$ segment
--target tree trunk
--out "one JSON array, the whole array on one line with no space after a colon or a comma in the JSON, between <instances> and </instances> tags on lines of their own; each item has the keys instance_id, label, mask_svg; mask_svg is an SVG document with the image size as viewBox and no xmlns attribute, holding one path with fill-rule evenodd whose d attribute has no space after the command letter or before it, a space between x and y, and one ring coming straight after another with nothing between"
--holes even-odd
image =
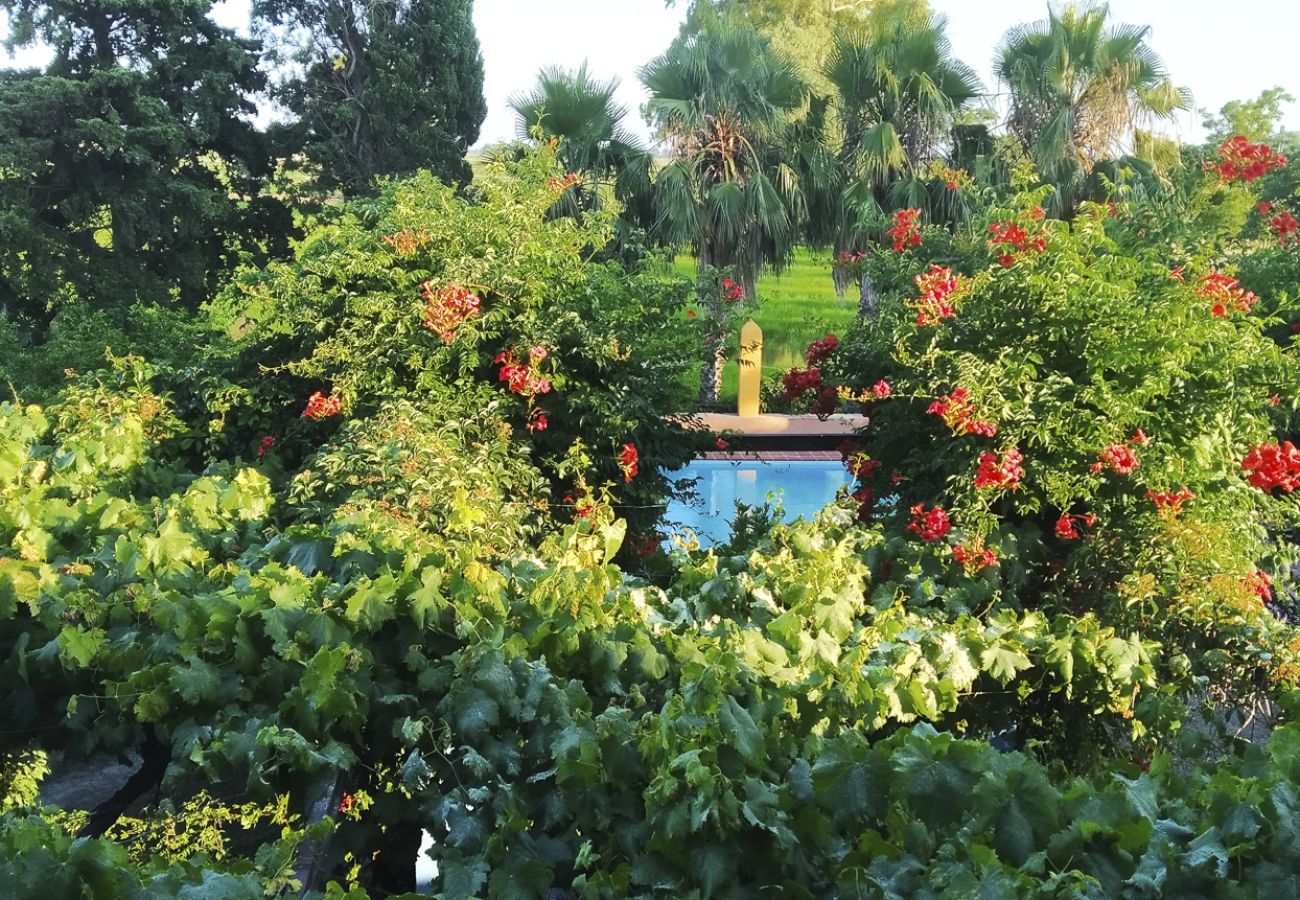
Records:
<instances>
[{"instance_id":1,"label":"tree trunk","mask_svg":"<svg viewBox=\"0 0 1300 900\"><path fill-rule=\"evenodd\" d=\"M858 314L860 319L877 319L879 315L879 296L873 285L871 278L867 273L863 272L859 280L859 290L860 298Z\"/></svg>"},{"instance_id":2,"label":"tree trunk","mask_svg":"<svg viewBox=\"0 0 1300 900\"><path fill-rule=\"evenodd\" d=\"M721 390L722 375L725 364L725 336L718 333L710 335L705 344L704 362L701 372L698 405L702 408L717 407Z\"/></svg>"}]
</instances>

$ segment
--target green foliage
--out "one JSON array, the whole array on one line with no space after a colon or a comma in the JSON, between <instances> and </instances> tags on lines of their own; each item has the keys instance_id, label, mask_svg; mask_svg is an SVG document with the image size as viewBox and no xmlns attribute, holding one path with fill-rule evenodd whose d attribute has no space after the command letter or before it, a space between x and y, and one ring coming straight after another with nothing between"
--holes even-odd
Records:
<instances>
[{"instance_id":1,"label":"green foliage","mask_svg":"<svg viewBox=\"0 0 1300 900\"><path fill-rule=\"evenodd\" d=\"M467 183L472 175L464 154L477 139L487 109L483 93L483 66L469 0L417 0L405 3L374 3L357 0L255 0L252 10L272 51L291 68L277 88L277 98L297 119L279 136L288 154L305 152L325 188L341 188L348 196L374 192L377 177L428 171L451 183Z\"/></svg>"},{"instance_id":2,"label":"green foliage","mask_svg":"<svg viewBox=\"0 0 1300 900\"><path fill-rule=\"evenodd\" d=\"M0 813L19 807L29 807L36 804L41 781L49 774L48 755L40 750L19 750L0 754Z\"/></svg>"},{"instance_id":3,"label":"green foliage","mask_svg":"<svg viewBox=\"0 0 1300 900\"><path fill-rule=\"evenodd\" d=\"M1263 90L1254 100L1233 100L1223 105L1217 115L1202 109L1203 125L1207 132L1207 143L1216 146L1236 135L1243 135L1253 142L1274 140L1279 136L1283 114L1283 106L1295 102L1295 98L1287 91L1279 86Z\"/></svg>"},{"instance_id":4,"label":"green foliage","mask_svg":"<svg viewBox=\"0 0 1300 900\"><path fill-rule=\"evenodd\" d=\"M1159 57L1147 42L1150 28L1110 23L1108 5L1080 6L1070 4L1060 9L1050 8L1047 20L1013 28L1006 34L995 65L995 75L1008 86L1012 97L1011 128L1029 152L1044 181L1058 189L1048 201L1055 213L1070 216L1082 195L1084 183L1093 166L1102 159L1113 159L1131 151L1134 129L1150 119L1167 118L1190 104L1190 94L1172 84Z\"/></svg>"},{"instance_id":5,"label":"green foliage","mask_svg":"<svg viewBox=\"0 0 1300 900\"><path fill-rule=\"evenodd\" d=\"M1261 603L1260 571L1286 575L1293 552L1278 539L1300 513L1292 496L1265 493L1246 484L1241 463L1247 449L1288 431L1300 377L1293 353L1274 341L1283 298L1250 316L1232 309L1220 317L1199 287L1216 257L1208 247L1182 259L1185 282L1170 277L1171 248L1148 240L1142 259L1126 254L1108 232L1126 233L1132 225L1109 222L1107 207L1088 205L1073 225L1046 222L1032 209L1041 192L989 216L1013 221L1045 240L1045 250L1017 253L1010 268L997 263L981 226L932 251L970 273L953 300L956 315L935 325L920 326L906 276L893 282L907 303L892 303L883 327L862 326L828 369L855 392L887 377L893 396L875 407L860 446L879 465L869 483L878 497L888 497L885 519L901 532L915 503L943 506L957 525L949 536L932 544L902 538L874 566L923 572L936 583L915 597L959 614L987 607L1038 610L1054 618L1090 609L1119 632L1153 638L1160 649L1153 661L1163 694L1198 703L1207 694L1249 707L1263 685L1291 679L1290 634ZM1087 746L1091 740L1115 740L1113 723L1040 709L1018 721L1046 739ZM1134 704L1133 735L1140 745L1176 728L1185 717L1184 707L1150 695ZM971 592L950 550L957 544L993 547L1002 562L987 571L988 592ZM972 417L996 424L996 437L982 436L948 425L932 406L960 387L967 390ZM1023 475L1012 488L978 484L982 466L1000 467L1009 450L1024 454ZM1139 462L1130 473L1112 469L1101 453L1115 446L1131 448ZM1184 505L1160 507L1150 494L1186 489L1195 496ZM1105 738L1068 737L1075 730L1113 732Z\"/></svg>"},{"instance_id":6,"label":"green foliage","mask_svg":"<svg viewBox=\"0 0 1300 900\"><path fill-rule=\"evenodd\" d=\"M583 897L744 896L779 890L815 897L982 887L1003 896L1116 895L1156 883L1205 891L1230 866L1244 892L1296 878L1291 854L1277 852L1292 838L1295 726L1280 728L1270 744L1189 772L1157 757L1148 776L1112 755L1121 776L1068 777L1027 757L908 723L957 717L978 733L978 697L1010 691L1029 706L1059 695L1091 713L1127 711L1137 692L1156 688L1148 644L1083 617L1003 610L986 618L937 614L868 575L883 535L851 526L848 512L832 509L818 522L777 528L741 556L679 555L673 581L661 590L627 578L609 563L623 532L606 508L544 537L533 550L490 557L411 541L408 531L364 529L345 507L320 527L268 528L268 483L251 470L184 480L168 493L147 460L170 440L165 402L139 388L124 394L91 385L67 409L0 409L0 509L24 514L0 522L0 538L19 552L0 564L0 645L11 739L40 727L43 740L77 753L126 747L145 721L172 747L171 784L205 776L299 809L341 773L364 802L307 831L290 828L252 854L217 859L229 846L220 829L262 817L263 806L208 815L192 804L164 829L207 848L183 860L166 842L133 858L114 841L74 841L47 820L11 814L0 827L0 871L19 897L92 889L97 897L248 896L289 886L294 849L310 833L341 866L398 826L432 831L440 896L543 897L556 886ZM35 515L49 537L37 542L28 520ZM94 453L99 467L69 464Z\"/></svg>"},{"instance_id":7,"label":"green foliage","mask_svg":"<svg viewBox=\"0 0 1300 900\"><path fill-rule=\"evenodd\" d=\"M276 458L291 469L334 428L334 418L319 423L300 417L310 393L336 395L350 419L370 419L392 400L403 400L454 422L503 418L512 424L515 448L548 476L557 499L572 494L569 504L611 482L618 500L634 507L658 505L668 486L659 467L676 467L690 457L692 442L682 424L663 418L686 405L677 377L696 353L696 337L685 323L686 283L647 272L629 274L619 264L587 261L610 237L610 215L594 214L581 221L548 216L557 195L554 151L545 150L483 178L472 203L428 175L385 185L378 197L354 201L310 230L292 259L239 278L213 306L217 323L236 336L227 347L213 347L214 360L196 389L221 416L210 433L211 454L251 456L263 435L277 440ZM423 323L427 296L455 284L482 298L481 313L468 316L446 341ZM514 393L501 373L505 354L523 362L551 385L548 392ZM627 442L640 453L640 474L627 481L618 454ZM632 509L629 518L641 525L655 518L645 510ZM586 470L572 471L575 452L590 459ZM511 477L487 483L520 487L525 483ZM540 499L526 491L524 506ZM415 417L412 427L435 424Z\"/></svg>"},{"instance_id":8,"label":"green foliage","mask_svg":"<svg viewBox=\"0 0 1300 900\"><path fill-rule=\"evenodd\" d=\"M40 339L54 314L71 305L121 312L138 303L198 307L246 252L256 256L279 245L290 224L279 202L258 195L272 158L246 118L254 111L250 95L264 86L253 45L209 20L210 0L161 4L146 0L110 4L33 0L6 0L0 7L11 15L10 47L42 42L55 51L47 71L7 71L0 75L0 116L6 123L0 147L0 313Z\"/></svg>"},{"instance_id":9,"label":"green foliage","mask_svg":"<svg viewBox=\"0 0 1300 900\"><path fill-rule=\"evenodd\" d=\"M628 111L615 100L618 80L599 81L590 74L585 63L573 72L559 67L544 67L538 74L536 86L530 93L517 95L509 101L517 117L519 138L526 141L535 138L559 141L556 153L564 170L581 176L579 181L565 189L554 211L570 215L601 206L610 192L625 206L643 204L648 196L653 159L623 123ZM633 218L646 218L646 210L633 210Z\"/></svg>"}]
</instances>

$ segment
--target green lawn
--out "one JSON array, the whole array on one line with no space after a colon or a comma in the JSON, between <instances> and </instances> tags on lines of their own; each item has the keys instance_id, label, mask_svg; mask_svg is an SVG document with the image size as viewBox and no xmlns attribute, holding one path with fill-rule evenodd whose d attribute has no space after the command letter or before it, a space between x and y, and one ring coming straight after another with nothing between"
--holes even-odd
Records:
<instances>
[{"instance_id":1,"label":"green lawn","mask_svg":"<svg viewBox=\"0 0 1300 900\"><path fill-rule=\"evenodd\" d=\"M796 366L803 366L807 344L831 331L839 333L855 318L856 298L847 295L842 299L836 296L832 282L829 256L801 249L791 267L780 277L765 273L759 284L759 307L753 318L764 331L764 376L779 375ZM724 372L723 400L734 402L737 390L737 363L732 359ZM689 278L695 278L695 260L689 256L678 256L674 264L674 271ZM698 371L693 374L692 383L698 385Z\"/></svg>"}]
</instances>

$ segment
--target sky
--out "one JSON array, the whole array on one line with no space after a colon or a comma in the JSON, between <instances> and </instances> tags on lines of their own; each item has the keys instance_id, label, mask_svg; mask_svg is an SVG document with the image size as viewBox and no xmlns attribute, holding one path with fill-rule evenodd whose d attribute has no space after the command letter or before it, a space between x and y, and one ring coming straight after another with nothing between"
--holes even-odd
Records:
<instances>
[{"instance_id":1,"label":"sky","mask_svg":"<svg viewBox=\"0 0 1300 900\"><path fill-rule=\"evenodd\" d=\"M485 90L489 111L480 133L480 146L515 137L516 123L508 104L510 96L529 90L540 67L551 63L574 68L585 59L596 76L621 80L619 100L629 108L627 125L647 137L649 132L638 114L645 97L636 76L638 68L664 50L676 35L686 2L668 9L663 0L475 0L474 18L485 62ZM1162 56L1176 84L1191 89L1196 106L1217 111L1227 100L1252 98L1278 84L1300 98L1300 68L1294 43L1300 31L1300 0L1110 0L1113 20L1151 26L1150 44ZM1046 0L931 0L931 6L949 19L949 37L956 55L977 70L989 92L1000 90L990 74L994 50L1009 27L1045 17ZM222 23L242 30L247 24L248 0L223 0L213 15ZM1202 138L1199 113L1183 113L1166 131L1190 142ZM1287 106L1285 126L1300 131L1300 102ZM29 64L41 60L38 52L27 51L15 62Z\"/></svg>"}]
</instances>

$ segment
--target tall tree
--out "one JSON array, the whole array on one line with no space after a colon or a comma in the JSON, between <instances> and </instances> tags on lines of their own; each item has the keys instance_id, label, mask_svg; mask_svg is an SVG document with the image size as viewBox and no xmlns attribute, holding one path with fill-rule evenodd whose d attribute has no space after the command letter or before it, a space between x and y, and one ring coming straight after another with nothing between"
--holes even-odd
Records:
<instances>
[{"instance_id":1,"label":"tall tree","mask_svg":"<svg viewBox=\"0 0 1300 900\"><path fill-rule=\"evenodd\" d=\"M619 83L617 79L600 80L591 75L585 61L576 71L554 66L541 69L533 90L511 97L510 104L517 117L517 129L520 139L528 140L538 133L545 139L559 139L558 158L568 171L580 175L581 181L568 189L557 205L562 214L571 214L599 207L602 199L602 187L610 186L623 204L636 204L648 194L652 159L637 137L623 126L628 111L615 98Z\"/></svg>"},{"instance_id":2,"label":"tall tree","mask_svg":"<svg viewBox=\"0 0 1300 900\"><path fill-rule=\"evenodd\" d=\"M1207 141L1216 145L1240 133L1252 141L1277 141L1282 134L1283 107L1295 101L1295 97L1283 88L1276 86L1264 90L1254 100L1234 100L1224 104L1217 115L1201 109L1204 126L1208 132Z\"/></svg>"},{"instance_id":3,"label":"tall tree","mask_svg":"<svg viewBox=\"0 0 1300 900\"><path fill-rule=\"evenodd\" d=\"M866 249L872 224L882 210L895 206L920 207L935 211L916 172L941 154L963 109L982 92L973 70L953 56L946 34L946 19L931 12L923 1L882 2L860 27L838 32L823 74L833 90L834 110L831 133L838 176L830 193L819 197L818 207L811 219L814 242L832 245L836 253ZM863 314L874 313L874 293L864 275L859 286Z\"/></svg>"},{"instance_id":4,"label":"tall tree","mask_svg":"<svg viewBox=\"0 0 1300 900\"><path fill-rule=\"evenodd\" d=\"M804 206L799 178L789 161L787 139L798 114L807 107L809 91L789 60L773 51L768 41L749 25L722 21L698 34L679 37L664 54L643 67L640 75L651 96L645 110L670 145L671 158L655 176L653 236L668 246L692 245L703 275L712 269L733 270L748 296L753 296L759 275L766 265L779 270L791 259ZM700 393L701 403L713 404L720 390L723 346L721 333L709 340ZM720 310L708 310L718 319Z\"/></svg>"},{"instance_id":5,"label":"tall tree","mask_svg":"<svg viewBox=\"0 0 1300 900\"><path fill-rule=\"evenodd\" d=\"M1069 215L1080 195L1087 177L1098 162L1130 153L1136 131L1144 122L1169 117L1190 104L1189 94L1173 85L1158 54L1147 44L1150 28L1111 23L1107 4L1081 7L1072 4L1060 9L1049 8L1048 19L1011 29L1005 38L995 63L995 74L1011 91L1010 129L1021 139L1044 179L1058 188L1053 200L1054 212Z\"/></svg>"},{"instance_id":6,"label":"tall tree","mask_svg":"<svg viewBox=\"0 0 1300 900\"><path fill-rule=\"evenodd\" d=\"M464 154L477 139L487 110L483 92L483 63L472 18L472 0L255 0L253 9L260 28L285 70L275 94L296 119L288 131L289 142L321 168L323 184L354 195L371 191L377 177L429 169L445 181L463 184L472 176Z\"/></svg>"},{"instance_id":7,"label":"tall tree","mask_svg":"<svg viewBox=\"0 0 1300 900\"><path fill-rule=\"evenodd\" d=\"M124 308L135 302L180 301L194 306L206 298L243 249L253 248L283 224L275 216L276 204L255 199L260 178L268 172L272 159L248 120L254 109L250 96L263 86L255 44L219 27L209 17L211 0L0 0L10 19L9 48L41 43L54 54L45 72L10 70L0 76L0 312L40 331L64 302L85 302L96 308Z\"/></svg>"}]
</instances>

